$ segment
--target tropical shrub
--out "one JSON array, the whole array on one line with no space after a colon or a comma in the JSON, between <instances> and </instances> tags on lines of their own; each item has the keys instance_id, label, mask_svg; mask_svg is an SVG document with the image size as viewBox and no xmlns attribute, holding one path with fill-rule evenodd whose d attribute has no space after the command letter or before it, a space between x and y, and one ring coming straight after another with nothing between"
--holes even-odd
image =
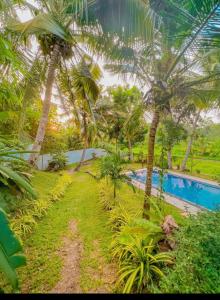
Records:
<instances>
[{"instance_id":1,"label":"tropical shrub","mask_svg":"<svg viewBox=\"0 0 220 300\"><path fill-rule=\"evenodd\" d=\"M66 167L67 161L68 161L66 156L65 153L61 152L58 152L53 155L51 160L48 165L48 170L50 171L52 171L50 170L55 171L59 170L64 169L65 165Z\"/></svg>"},{"instance_id":2,"label":"tropical shrub","mask_svg":"<svg viewBox=\"0 0 220 300\"><path fill-rule=\"evenodd\" d=\"M22 248L20 243L16 237L14 235L9 226L9 224L6 215L3 210L0 209L0 226L1 230L0 239L0 270L5 276L7 280L10 284L13 292L17 292L19 289L18 278L16 272L16 268L20 267L26 264L26 260L23 254L22 253Z\"/></svg>"},{"instance_id":3,"label":"tropical shrub","mask_svg":"<svg viewBox=\"0 0 220 300\"><path fill-rule=\"evenodd\" d=\"M198 215L189 217L186 221L185 226L181 227L180 229L176 234L177 247L175 251L175 264L173 268L167 268L165 273L167 274L165 275L160 283L160 289L156 289L155 292L168 293L220 293L220 261L219 257L220 249L220 212L205 212Z\"/></svg>"},{"instance_id":4,"label":"tropical shrub","mask_svg":"<svg viewBox=\"0 0 220 300\"><path fill-rule=\"evenodd\" d=\"M172 264L172 259L170 254L166 253L156 253L157 245L151 240L147 246L140 240L133 238L132 244L126 247L127 252L129 252L129 258L124 261L121 265L120 270L120 275L119 279L118 284L123 281L125 282L123 293L137 292L138 293L145 291L145 292L149 292L151 286L155 285L155 284L160 278L164 276L162 269L164 265L168 264Z\"/></svg>"},{"instance_id":5,"label":"tropical shrub","mask_svg":"<svg viewBox=\"0 0 220 300\"><path fill-rule=\"evenodd\" d=\"M6 140L1 138L0 143L0 186L4 186L9 190L13 192L15 190L30 197L36 198L36 194L29 181L30 174L26 172L27 168L27 164L23 159L18 156L25 153L30 153L27 151L17 150L13 150L12 146L7 145Z\"/></svg>"},{"instance_id":6,"label":"tropical shrub","mask_svg":"<svg viewBox=\"0 0 220 300\"><path fill-rule=\"evenodd\" d=\"M167 264L172 264L171 254L160 252L159 254L158 242L163 235L161 227L149 221L142 219L132 219L129 223L121 226L121 230L115 234L112 244L112 249L113 257L117 259L119 263L119 278L117 284L118 287L123 286L123 293L137 292L139 293L144 291L149 292L151 286L157 283L159 278L164 275L162 269Z\"/></svg>"},{"instance_id":7,"label":"tropical shrub","mask_svg":"<svg viewBox=\"0 0 220 300\"><path fill-rule=\"evenodd\" d=\"M110 211L108 224L110 225L112 231L115 232L120 232L121 228L121 226L128 224L133 219L138 217L136 216L140 216L141 212L136 213L135 215L128 212L127 208L126 208L119 203L117 204L119 205L112 207L114 208Z\"/></svg>"},{"instance_id":8,"label":"tropical shrub","mask_svg":"<svg viewBox=\"0 0 220 300\"><path fill-rule=\"evenodd\" d=\"M111 210L113 207L115 203L115 202L111 194L110 188L108 184L104 181L101 181L99 185L99 196L100 202L104 210Z\"/></svg>"},{"instance_id":9,"label":"tropical shrub","mask_svg":"<svg viewBox=\"0 0 220 300\"><path fill-rule=\"evenodd\" d=\"M121 182L126 182L129 184L132 180L124 174L123 164L124 162L121 158L119 154L113 154L105 156L101 159L100 170L100 179L105 178L110 181L113 186L113 195L115 199L116 197L116 190L120 188L121 184ZM133 185L131 185L131 186L135 192Z\"/></svg>"}]
</instances>

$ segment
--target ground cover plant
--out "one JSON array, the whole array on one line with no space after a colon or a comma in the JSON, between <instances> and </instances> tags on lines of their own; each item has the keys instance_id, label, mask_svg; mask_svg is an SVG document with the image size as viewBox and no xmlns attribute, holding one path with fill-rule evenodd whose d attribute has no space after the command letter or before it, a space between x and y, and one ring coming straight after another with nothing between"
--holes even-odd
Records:
<instances>
[{"instance_id":1,"label":"ground cover plant","mask_svg":"<svg viewBox=\"0 0 220 300\"><path fill-rule=\"evenodd\" d=\"M220 226L219 217L219 212L211 213L205 212L207 213L202 213L198 216L189 218L186 222L185 226L181 228L177 235L177 247L175 251L175 264L172 269L167 269L167 273L161 281L160 292L165 293L219 293L219 265L218 254L220 245L219 244L219 230Z\"/></svg>"}]
</instances>

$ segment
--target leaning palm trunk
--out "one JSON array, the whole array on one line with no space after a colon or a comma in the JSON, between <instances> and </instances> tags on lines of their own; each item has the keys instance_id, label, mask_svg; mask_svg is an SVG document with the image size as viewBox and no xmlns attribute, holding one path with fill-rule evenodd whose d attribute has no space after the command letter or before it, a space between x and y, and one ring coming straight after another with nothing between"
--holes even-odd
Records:
<instances>
[{"instance_id":1,"label":"leaning palm trunk","mask_svg":"<svg viewBox=\"0 0 220 300\"><path fill-rule=\"evenodd\" d=\"M29 159L29 161L32 165L36 165L37 160L39 156L39 153L41 149L45 134L46 127L48 122L48 118L50 109L52 92L52 89L54 81L56 68L60 57L60 46L56 44L55 43L54 48L51 57L50 63L48 69L48 74L46 84L46 88L44 100L43 105L43 110L38 129L34 144L32 150L33 151L37 151L37 153L32 153Z\"/></svg>"},{"instance_id":2,"label":"leaning palm trunk","mask_svg":"<svg viewBox=\"0 0 220 300\"><path fill-rule=\"evenodd\" d=\"M167 152L168 166L169 169L172 169L172 152L171 147L170 147Z\"/></svg>"},{"instance_id":3,"label":"leaning palm trunk","mask_svg":"<svg viewBox=\"0 0 220 300\"><path fill-rule=\"evenodd\" d=\"M190 154L193 142L195 132L198 120L200 116L200 112L202 111L199 110L198 114L197 114L193 124L192 131L192 132L189 138L186 151L185 156L182 163L180 170L183 171L186 169L186 165Z\"/></svg>"},{"instance_id":4,"label":"leaning palm trunk","mask_svg":"<svg viewBox=\"0 0 220 300\"><path fill-rule=\"evenodd\" d=\"M147 172L145 190L144 203L143 214L143 218L150 220L149 219L150 203L149 199L151 195L152 181L153 164L154 158L154 149L155 139L160 117L159 111L156 109L154 113L152 122L150 127L148 144L148 148L147 167Z\"/></svg>"},{"instance_id":5,"label":"leaning palm trunk","mask_svg":"<svg viewBox=\"0 0 220 300\"><path fill-rule=\"evenodd\" d=\"M26 113L27 107L30 102L30 98L31 100L33 97L33 86L36 87L36 85L40 85L41 83L39 79L36 83L36 79L32 77L35 71L36 64L39 58L39 53L40 53L39 49L36 55L35 60L36 61L34 61L30 70L30 78L28 78L24 94L22 102L22 108L20 114L18 126L18 139L22 142L24 127L26 119Z\"/></svg>"},{"instance_id":6,"label":"leaning palm trunk","mask_svg":"<svg viewBox=\"0 0 220 300\"><path fill-rule=\"evenodd\" d=\"M85 159L86 151L87 147L86 143L87 144L86 142L82 152L81 158L79 163L75 169L75 171L79 171Z\"/></svg>"}]
</instances>

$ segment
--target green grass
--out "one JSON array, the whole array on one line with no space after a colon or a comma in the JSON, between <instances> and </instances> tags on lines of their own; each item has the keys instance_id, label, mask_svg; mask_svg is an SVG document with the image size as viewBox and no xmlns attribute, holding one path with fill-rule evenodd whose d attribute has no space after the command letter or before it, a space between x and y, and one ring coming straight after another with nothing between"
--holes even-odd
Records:
<instances>
[{"instance_id":1,"label":"green grass","mask_svg":"<svg viewBox=\"0 0 220 300\"><path fill-rule=\"evenodd\" d=\"M209 157L195 157L192 161L189 157L187 164L187 169L191 171L187 172L184 172L184 173L207 179L220 181L220 161L215 158ZM173 166L175 169L177 165L181 165L183 157L184 152L182 151L180 146L176 146L176 147L173 152L174 157L173 162ZM139 152L140 153L142 150L145 156L147 152L147 147L143 145L139 145L134 147L134 152L136 158ZM160 151L156 146L155 153L158 157L160 155ZM192 173L191 170L191 165L192 167Z\"/></svg>"},{"instance_id":2,"label":"green grass","mask_svg":"<svg viewBox=\"0 0 220 300\"><path fill-rule=\"evenodd\" d=\"M50 291L60 279L62 264L62 260L58 253L63 244L63 238L68 232L68 225L71 220L76 220L78 225L78 230L83 243L83 256L81 260L80 281L82 291L87 292L103 286L103 282L98 278L93 278L93 274L99 268L103 269L111 258L109 248L112 236L108 224L108 213L103 210L99 201L99 183L89 175L84 172L88 170L93 173L96 173L98 168L98 161L90 163L82 168L80 172L73 174L73 182L68 188L63 198L56 202L49 208L46 216L39 222L31 236L24 241L24 247L27 258L27 266L22 268L18 271L22 288L22 292L31 293L45 293ZM131 188L123 183L121 188L118 192L117 200L127 207L135 212L142 209L143 203L143 191L139 190L134 194ZM37 172L33 179L33 184L37 189L40 196L46 196L55 185L59 174L43 172ZM179 215L179 210L172 206L165 203L164 206L165 213L174 215L178 223L183 223L183 217ZM128 168L140 169L140 164L134 164L125 166ZM93 254L97 251L97 242L102 258L101 262L99 257ZM152 219L154 218L154 214L152 210Z\"/></svg>"},{"instance_id":3,"label":"green grass","mask_svg":"<svg viewBox=\"0 0 220 300\"><path fill-rule=\"evenodd\" d=\"M68 225L71 220L78 220L78 229L84 244L84 253L81 265L81 285L83 290L86 291L102 284L92 279L88 269L89 267L95 269L97 268L98 261L90 258L90 254L94 251L94 241L99 241L100 249L107 262L108 256L108 247L111 237L106 224L107 217L102 210L97 198L98 190L98 186L93 178L82 171L73 175L74 182L70 186L64 197L53 205L48 211L48 213L38 225L31 237L25 241L24 246L28 261L28 265L20 271L21 279L22 291L31 293L36 292L49 292L59 279L62 263L62 261L57 252L62 246L62 238L68 230ZM42 179L41 193L45 188L45 183Z\"/></svg>"},{"instance_id":4,"label":"green grass","mask_svg":"<svg viewBox=\"0 0 220 300\"><path fill-rule=\"evenodd\" d=\"M44 197L49 195L49 193L53 188L56 184L57 180L59 177L59 173L52 173L40 171L36 171L32 179L32 184L36 191L37 191L39 199L40 198L44 198Z\"/></svg>"}]
</instances>

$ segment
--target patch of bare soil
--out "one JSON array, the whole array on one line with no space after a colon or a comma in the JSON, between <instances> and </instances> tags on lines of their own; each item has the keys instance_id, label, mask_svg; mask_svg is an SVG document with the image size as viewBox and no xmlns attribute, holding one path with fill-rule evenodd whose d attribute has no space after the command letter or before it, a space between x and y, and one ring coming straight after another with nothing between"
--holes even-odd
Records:
<instances>
[{"instance_id":1,"label":"patch of bare soil","mask_svg":"<svg viewBox=\"0 0 220 300\"><path fill-rule=\"evenodd\" d=\"M117 278L116 275L117 271L116 266L112 263L107 263L105 259L103 258L99 245L99 243L96 239L93 243L94 247L94 249L91 255L91 259L96 259L98 262L98 268L93 268L89 267L87 271L90 275L92 279L97 282L100 282L99 286L96 288L89 290L88 293L111 293L113 289L115 282Z\"/></svg>"},{"instance_id":2,"label":"patch of bare soil","mask_svg":"<svg viewBox=\"0 0 220 300\"><path fill-rule=\"evenodd\" d=\"M77 222L73 220L70 222L68 236L65 236L63 242L63 247L59 250L59 254L63 260L63 266L61 274L61 279L51 291L51 293L81 293L80 284L80 261L82 254L83 249L83 245L77 230Z\"/></svg>"},{"instance_id":3,"label":"patch of bare soil","mask_svg":"<svg viewBox=\"0 0 220 300\"><path fill-rule=\"evenodd\" d=\"M74 172L77 172L73 169L69 169L68 172L71 176Z\"/></svg>"}]
</instances>

